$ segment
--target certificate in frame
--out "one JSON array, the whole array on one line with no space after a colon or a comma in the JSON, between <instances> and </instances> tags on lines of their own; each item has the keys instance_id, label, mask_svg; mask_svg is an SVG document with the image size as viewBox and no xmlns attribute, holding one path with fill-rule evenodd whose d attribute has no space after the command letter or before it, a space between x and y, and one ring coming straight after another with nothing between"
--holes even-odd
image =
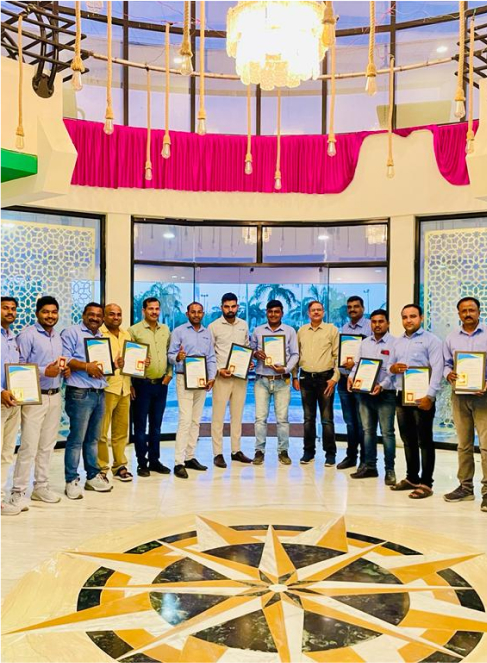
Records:
<instances>
[{"instance_id":1,"label":"certificate in frame","mask_svg":"<svg viewBox=\"0 0 487 663\"><path fill-rule=\"evenodd\" d=\"M480 351L455 351L454 356L454 372L458 374L458 378L455 384L454 389L455 393L460 394L466 394L484 391L486 380L485 376L486 368L486 352Z\"/></svg>"},{"instance_id":2,"label":"certificate in frame","mask_svg":"<svg viewBox=\"0 0 487 663\"><path fill-rule=\"evenodd\" d=\"M146 362L150 348L149 344L141 343L125 339L122 350L122 357L124 361L124 365L121 371L121 375L144 379L146 370Z\"/></svg>"},{"instance_id":3,"label":"certificate in frame","mask_svg":"<svg viewBox=\"0 0 487 663\"><path fill-rule=\"evenodd\" d=\"M247 379L253 354L251 348L234 343L232 344L225 368L231 372L233 377L245 380Z\"/></svg>"},{"instance_id":4,"label":"certificate in frame","mask_svg":"<svg viewBox=\"0 0 487 663\"><path fill-rule=\"evenodd\" d=\"M84 338L86 362L90 363L94 362L100 367L105 377L114 375L113 364L113 360L111 348L110 339L106 337L96 337L92 338Z\"/></svg>"},{"instance_id":5,"label":"certificate in frame","mask_svg":"<svg viewBox=\"0 0 487 663\"><path fill-rule=\"evenodd\" d=\"M40 385L38 364L5 364L6 380L7 388L13 395L19 405L37 405L42 404L42 397Z\"/></svg>"},{"instance_id":6,"label":"certificate in frame","mask_svg":"<svg viewBox=\"0 0 487 663\"><path fill-rule=\"evenodd\" d=\"M376 386L380 370L383 362L381 359L367 358L360 358L352 385L352 391L358 393L370 394Z\"/></svg>"},{"instance_id":7,"label":"certificate in frame","mask_svg":"<svg viewBox=\"0 0 487 663\"><path fill-rule=\"evenodd\" d=\"M402 375L403 379L402 384L402 406L408 406L417 407L417 400L426 396L429 386L431 372L431 368L428 366L416 366L412 367L408 367Z\"/></svg>"},{"instance_id":8,"label":"certificate in frame","mask_svg":"<svg viewBox=\"0 0 487 663\"><path fill-rule=\"evenodd\" d=\"M262 335L262 349L266 356L264 363L267 366L285 366L286 362L285 358L286 356L286 339L285 335Z\"/></svg>"},{"instance_id":9,"label":"certificate in frame","mask_svg":"<svg viewBox=\"0 0 487 663\"><path fill-rule=\"evenodd\" d=\"M186 356L183 363L185 388L188 390L205 390L207 385L208 379L206 360L205 356L194 356Z\"/></svg>"},{"instance_id":10,"label":"certificate in frame","mask_svg":"<svg viewBox=\"0 0 487 663\"><path fill-rule=\"evenodd\" d=\"M339 356L338 361L339 367L343 367L345 362L350 359L355 361L355 357L359 347L364 337L363 335L345 334L339 334Z\"/></svg>"}]
</instances>

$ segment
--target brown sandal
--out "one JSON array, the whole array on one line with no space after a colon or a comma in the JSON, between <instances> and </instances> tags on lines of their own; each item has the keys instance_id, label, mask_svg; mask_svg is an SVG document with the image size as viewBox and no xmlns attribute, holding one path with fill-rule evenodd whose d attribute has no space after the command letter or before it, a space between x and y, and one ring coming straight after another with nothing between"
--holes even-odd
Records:
<instances>
[{"instance_id":1,"label":"brown sandal","mask_svg":"<svg viewBox=\"0 0 487 663\"><path fill-rule=\"evenodd\" d=\"M420 485L420 486L410 493L408 497L412 499L423 499L429 497L433 495L433 490L429 487L425 485Z\"/></svg>"},{"instance_id":2,"label":"brown sandal","mask_svg":"<svg viewBox=\"0 0 487 663\"><path fill-rule=\"evenodd\" d=\"M410 490L419 488L420 487L419 483L418 485L414 484L407 479L402 479L401 481L392 486L390 486L390 489L394 491L410 491Z\"/></svg>"}]
</instances>

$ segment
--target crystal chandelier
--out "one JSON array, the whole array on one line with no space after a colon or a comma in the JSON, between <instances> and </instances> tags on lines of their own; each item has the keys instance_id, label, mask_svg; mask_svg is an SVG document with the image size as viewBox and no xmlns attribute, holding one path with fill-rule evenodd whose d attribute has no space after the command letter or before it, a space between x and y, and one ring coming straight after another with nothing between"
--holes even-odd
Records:
<instances>
[{"instance_id":1,"label":"crystal chandelier","mask_svg":"<svg viewBox=\"0 0 487 663\"><path fill-rule=\"evenodd\" d=\"M259 84L263 90L272 90L276 87L297 87L303 81L317 78L321 72L321 63L327 49L322 42L324 10L324 3L316 1L292 1L272 0L268 2L241 0L236 7L229 9L227 16L227 54L236 59L236 71L244 85Z\"/></svg>"},{"instance_id":2,"label":"crystal chandelier","mask_svg":"<svg viewBox=\"0 0 487 663\"><path fill-rule=\"evenodd\" d=\"M370 245L385 244L387 239L387 230L386 226L382 225L369 225L371 226L366 226L365 231L367 242Z\"/></svg>"}]
</instances>

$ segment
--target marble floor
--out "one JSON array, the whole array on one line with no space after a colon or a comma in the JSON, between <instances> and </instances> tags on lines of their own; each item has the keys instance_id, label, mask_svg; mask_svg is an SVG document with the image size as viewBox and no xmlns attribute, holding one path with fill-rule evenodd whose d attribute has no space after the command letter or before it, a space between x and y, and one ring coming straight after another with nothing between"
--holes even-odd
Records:
<instances>
[{"instance_id":1,"label":"marble floor","mask_svg":"<svg viewBox=\"0 0 487 663\"><path fill-rule=\"evenodd\" d=\"M291 440L292 467L278 465L274 439L269 441L265 464L261 468L233 463L226 471L211 466L211 441L203 438L199 443L198 459L210 465L208 472L191 472L187 481L157 474L125 484L117 481L111 494L86 493L83 500L72 502L65 498L55 506L30 501L29 511L12 518L2 518L2 661L129 662L172 661L304 661L392 663L487 661L487 514L480 512L479 481L475 485L477 501L456 504L445 503L441 495L456 486L456 454L450 451L438 451L435 495L419 502L409 499L407 493L392 493L380 479L352 480L348 471L324 468L320 453L313 465L299 466L300 440ZM51 488L63 492L62 451L54 452ZM172 467L173 449L170 444L162 448L162 461ZM400 479L404 471L403 449L398 449L397 474ZM245 439L242 450L252 454L252 440Z\"/></svg>"}]
</instances>

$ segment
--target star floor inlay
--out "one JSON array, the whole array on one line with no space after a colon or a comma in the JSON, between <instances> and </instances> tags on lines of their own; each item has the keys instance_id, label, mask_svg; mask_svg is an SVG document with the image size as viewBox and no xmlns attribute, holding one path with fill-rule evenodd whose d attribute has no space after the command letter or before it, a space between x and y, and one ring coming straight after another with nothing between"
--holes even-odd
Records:
<instances>
[{"instance_id":1,"label":"star floor inlay","mask_svg":"<svg viewBox=\"0 0 487 663\"><path fill-rule=\"evenodd\" d=\"M15 652L22 641L49 661L70 635L91 648L89 660L134 662L245 661L276 661L445 663L468 660L485 661L487 618L480 590L466 578L477 573L486 580L486 557L453 541L450 552L418 549L413 545L414 535L408 534L405 547L391 532L390 539L375 535L373 521L348 529L343 515L282 511L240 513L232 523L232 511L211 516L166 519L132 528L132 539L141 542L121 552L107 550L105 545L61 553L55 561L28 575L5 602L3 633L9 660L16 661ZM47 606L29 606L29 585L36 582L35 573L47 576L39 591L50 588L60 605L46 597ZM70 600L63 600L63 583L69 584ZM150 530L152 539L142 538Z\"/></svg>"}]
</instances>

